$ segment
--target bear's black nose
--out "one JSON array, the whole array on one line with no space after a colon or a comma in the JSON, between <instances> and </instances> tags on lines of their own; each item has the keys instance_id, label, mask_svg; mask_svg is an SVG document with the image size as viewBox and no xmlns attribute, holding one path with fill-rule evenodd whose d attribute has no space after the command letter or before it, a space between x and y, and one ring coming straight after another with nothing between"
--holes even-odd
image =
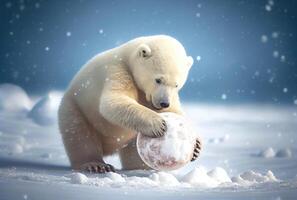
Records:
<instances>
[{"instance_id":1,"label":"bear's black nose","mask_svg":"<svg viewBox=\"0 0 297 200\"><path fill-rule=\"evenodd\" d=\"M167 102L161 102L160 105L162 108L168 108L170 104Z\"/></svg>"}]
</instances>

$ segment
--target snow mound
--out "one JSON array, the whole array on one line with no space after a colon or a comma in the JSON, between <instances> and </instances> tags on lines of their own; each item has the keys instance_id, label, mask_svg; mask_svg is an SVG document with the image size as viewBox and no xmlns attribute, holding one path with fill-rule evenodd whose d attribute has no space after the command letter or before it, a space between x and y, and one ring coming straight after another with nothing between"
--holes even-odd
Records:
<instances>
[{"instance_id":1,"label":"snow mound","mask_svg":"<svg viewBox=\"0 0 297 200\"><path fill-rule=\"evenodd\" d=\"M25 112L29 111L32 105L32 103L26 92L20 87L16 85L10 84L0 84L0 110L2 110L12 112L19 112L17 111Z\"/></svg>"},{"instance_id":2,"label":"snow mound","mask_svg":"<svg viewBox=\"0 0 297 200\"><path fill-rule=\"evenodd\" d=\"M283 149L275 150L271 147L270 147L266 149L265 149L258 154L259 157L268 158L276 158L274 157L281 158L290 158L292 157L292 153L290 149L288 148Z\"/></svg>"},{"instance_id":3,"label":"snow mound","mask_svg":"<svg viewBox=\"0 0 297 200\"><path fill-rule=\"evenodd\" d=\"M89 179L88 178L87 176L81 173L75 172L77 173L73 173L68 176L70 178L70 182L74 184L83 184L87 183Z\"/></svg>"},{"instance_id":4,"label":"snow mound","mask_svg":"<svg viewBox=\"0 0 297 200\"><path fill-rule=\"evenodd\" d=\"M216 168L208 172L207 175L213 179L221 183L226 182L231 182L231 180L227 173L223 168L217 167Z\"/></svg>"},{"instance_id":5,"label":"snow mound","mask_svg":"<svg viewBox=\"0 0 297 200\"><path fill-rule=\"evenodd\" d=\"M177 180L175 176L169 173L163 172L157 172L159 173L155 173L150 176L151 179L156 182L160 185L174 186L179 185L179 181Z\"/></svg>"},{"instance_id":6,"label":"snow mound","mask_svg":"<svg viewBox=\"0 0 297 200\"><path fill-rule=\"evenodd\" d=\"M24 149L22 145L18 143L14 143L16 144L11 144L7 146L7 150L9 154L13 154L13 155L15 154L19 154L23 153Z\"/></svg>"},{"instance_id":7,"label":"snow mound","mask_svg":"<svg viewBox=\"0 0 297 200\"><path fill-rule=\"evenodd\" d=\"M111 179L112 181L119 182L125 182L125 180L120 174L112 172L108 172L107 175L107 177Z\"/></svg>"},{"instance_id":8,"label":"snow mound","mask_svg":"<svg viewBox=\"0 0 297 200\"><path fill-rule=\"evenodd\" d=\"M205 168L201 167L197 167L195 168L184 176L181 180L183 182L188 183L195 186L206 187L216 187L224 183L229 183L232 181L231 180L226 171L222 168L218 167L208 172L207 171Z\"/></svg>"},{"instance_id":9,"label":"snow mound","mask_svg":"<svg viewBox=\"0 0 297 200\"><path fill-rule=\"evenodd\" d=\"M260 157L267 158L271 158L275 157L275 152L273 148L271 147L268 148L263 150L257 155Z\"/></svg>"},{"instance_id":10,"label":"snow mound","mask_svg":"<svg viewBox=\"0 0 297 200\"><path fill-rule=\"evenodd\" d=\"M237 183L240 185L250 185L256 183L274 182L278 181L278 179L274 176L273 172L269 170L269 171L265 174L258 173L251 170L243 173L237 176L232 178L232 182Z\"/></svg>"},{"instance_id":11,"label":"snow mound","mask_svg":"<svg viewBox=\"0 0 297 200\"><path fill-rule=\"evenodd\" d=\"M275 157L286 158L291 158L292 157L292 153L290 149L288 148L284 148L286 149L281 149L277 151Z\"/></svg>"},{"instance_id":12,"label":"snow mound","mask_svg":"<svg viewBox=\"0 0 297 200\"><path fill-rule=\"evenodd\" d=\"M55 124L57 120L57 114L59 105L63 95L61 92L52 92L47 95L39 100L28 114L29 119L30 118L36 123L43 126L49 126Z\"/></svg>"},{"instance_id":13,"label":"snow mound","mask_svg":"<svg viewBox=\"0 0 297 200\"><path fill-rule=\"evenodd\" d=\"M224 136L216 138L210 138L208 141L208 143L213 144L223 143L228 141L230 137L230 135L229 134L225 134Z\"/></svg>"}]
</instances>

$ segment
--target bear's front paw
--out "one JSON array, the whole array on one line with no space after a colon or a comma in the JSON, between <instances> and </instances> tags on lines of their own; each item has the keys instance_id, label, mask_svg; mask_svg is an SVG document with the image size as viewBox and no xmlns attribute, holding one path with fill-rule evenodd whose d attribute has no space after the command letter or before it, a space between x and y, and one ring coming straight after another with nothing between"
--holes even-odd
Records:
<instances>
[{"instance_id":1,"label":"bear's front paw","mask_svg":"<svg viewBox=\"0 0 297 200\"><path fill-rule=\"evenodd\" d=\"M195 161L198 157L200 155L202 144L201 146L201 142L199 138L197 138L196 141L194 148L193 156L191 160L191 161Z\"/></svg>"},{"instance_id":2,"label":"bear's front paw","mask_svg":"<svg viewBox=\"0 0 297 200\"><path fill-rule=\"evenodd\" d=\"M163 118L161 121L161 124L159 124L154 128L153 135L155 137L161 137L165 134L167 130L167 126L165 121Z\"/></svg>"},{"instance_id":3,"label":"bear's front paw","mask_svg":"<svg viewBox=\"0 0 297 200\"><path fill-rule=\"evenodd\" d=\"M152 119L151 122L148 123L147 127L144 127L140 132L145 135L151 137L161 137L165 134L167 130L167 126L165 121L162 117L158 116L158 117Z\"/></svg>"},{"instance_id":4,"label":"bear's front paw","mask_svg":"<svg viewBox=\"0 0 297 200\"><path fill-rule=\"evenodd\" d=\"M111 172L115 172L115 168L112 165L104 163L99 161L94 161L96 162L89 162L82 165L81 165L80 169L81 171L85 171L91 173L102 173Z\"/></svg>"}]
</instances>

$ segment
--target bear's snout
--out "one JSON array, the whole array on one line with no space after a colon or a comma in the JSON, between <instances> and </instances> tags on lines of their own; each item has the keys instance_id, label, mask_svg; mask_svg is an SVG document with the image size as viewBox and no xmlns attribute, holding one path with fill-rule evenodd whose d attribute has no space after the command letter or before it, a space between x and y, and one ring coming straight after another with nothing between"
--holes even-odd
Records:
<instances>
[{"instance_id":1,"label":"bear's snout","mask_svg":"<svg viewBox=\"0 0 297 200\"><path fill-rule=\"evenodd\" d=\"M169 102L160 102L160 106L163 108L168 108L170 106Z\"/></svg>"}]
</instances>

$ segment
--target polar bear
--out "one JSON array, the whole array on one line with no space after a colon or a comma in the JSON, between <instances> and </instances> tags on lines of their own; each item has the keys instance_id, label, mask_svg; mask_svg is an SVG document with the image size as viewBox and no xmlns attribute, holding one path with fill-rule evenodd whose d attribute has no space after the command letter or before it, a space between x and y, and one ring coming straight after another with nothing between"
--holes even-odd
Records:
<instances>
[{"instance_id":1,"label":"polar bear","mask_svg":"<svg viewBox=\"0 0 297 200\"><path fill-rule=\"evenodd\" d=\"M114 167L104 162L103 156L119 153L123 169L145 169L149 168L140 159L135 146L135 139L138 132L151 137L161 137L166 131L166 123L157 113L162 112L171 112L182 114L178 93L185 83L189 70L193 63L192 57L186 55L184 47L174 38L164 35L157 35L153 36L141 37L132 40L120 46L97 55L87 62L74 77L64 95L59 108L59 126L65 148L73 169L102 173L115 170ZM193 153L193 161L199 155L201 146L198 138L196 147Z\"/></svg>"}]
</instances>

